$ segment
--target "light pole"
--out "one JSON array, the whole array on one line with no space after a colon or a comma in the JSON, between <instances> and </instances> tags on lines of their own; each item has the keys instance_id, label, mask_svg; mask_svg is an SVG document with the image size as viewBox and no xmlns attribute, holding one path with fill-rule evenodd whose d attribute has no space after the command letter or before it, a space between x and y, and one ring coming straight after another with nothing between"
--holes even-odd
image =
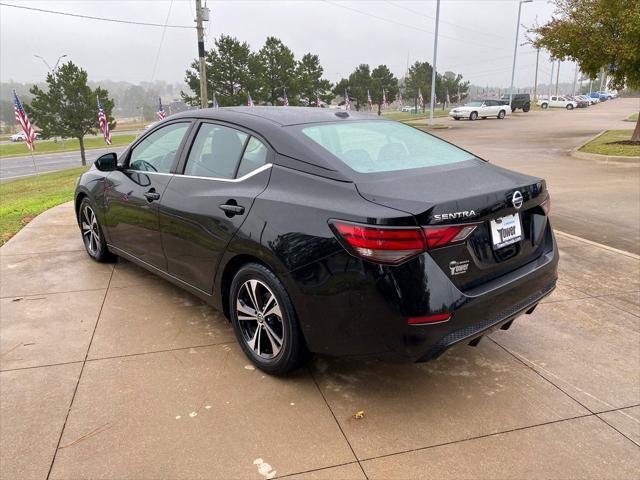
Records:
<instances>
[{"instance_id":1,"label":"light pole","mask_svg":"<svg viewBox=\"0 0 640 480\"><path fill-rule=\"evenodd\" d=\"M534 102L537 102L537 92L538 74L539 58L540 48L537 48L536 60L536 64L534 82L534 90L533 92Z\"/></svg>"},{"instance_id":2,"label":"light pole","mask_svg":"<svg viewBox=\"0 0 640 480\"><path fill-rule=\"evenodd\" d=\"M558 65L557 69L556 78L555 94L557 97L558 93L559 81L559 77L561 61L559 59L558 61Z\"/></svg>"},{"instance_id":3,"label":"light pole","mask_svg":"<svg viewBox=\"0 0 640 480\"><path fill-rule=\"evenodd\" d=\"M572 97L576 95L576 85L578 73L578 63L576 62L575 66L574 77L572 93Z\"/></svg>"},{"instance_id":4,"label":"light pole","mask_svg":"<svg viewBox=\"0 0 640 480\"><path fill-rule=\"evenodd\" d=\"M66 57L69 55L65 54L59 56L53 68L51 68L51 67L47 61L41 56L36 54L35 57L40 59L45 65L52 75L57 69L58 66L61 59Z\"/></svg>"},{"instance_id":5,"label":"light pole","mask_svg":"<svg viewBox=\"0 0 640 480\"><path fill-rule=\"evenodd\" d=\"M513 59L511 81L509 99L509 106L511 106L512 102L514 81L516 62L517 49L518 45L519 30L521 15L522 3L530 3L534 0L520 0L519 3L517 23L516 34L515 39Z\"/></svg>"},{"instance_id":6,"label":"light pole","mask_svg":"<svg viewBox=\"0 0 640 480\"><path fill-rule=\"evenodd\" d=\"M436 14L435 23L434 44L433 63L432 68L431 91L430 102L429 125L433 127L433 113L435 106L435 97L436 75L437 44L438 38L439 15L440 9L440 0L437 0Z\"/></svg>"}]
</instances>

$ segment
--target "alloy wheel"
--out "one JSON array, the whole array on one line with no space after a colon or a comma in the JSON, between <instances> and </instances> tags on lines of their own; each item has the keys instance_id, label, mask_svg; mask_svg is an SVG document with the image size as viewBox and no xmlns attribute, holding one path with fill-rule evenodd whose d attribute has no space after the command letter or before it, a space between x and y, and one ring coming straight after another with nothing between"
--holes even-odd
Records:
<instances>
[{"instance_id":1,"label":"alloy wheel","mask_svg":"<svg viewBox=\"0 0 640 480\"><path fill-rule=\"evenodd\" d=\"M236 312L239 326L244 340L252 351L258 356L267 359L273 359L280 353L285 339L283 317L281 309L277 299L271 290L262 281L251 279L242 284L238 291L236 302Z\"/></svg>"},{"instance_id":2,"label":"alloy wheel","mask_svg":"<svg viewBox=\"0 0 640 480\"><path fill-rule=\"evenodd\" d=\"M89 205L85 205L82 211L82 224L81 224L83 239L87 249L92 256L96 255L100 247L100 237L97 219L95 213Z\"/></svg>"}]
</instances>

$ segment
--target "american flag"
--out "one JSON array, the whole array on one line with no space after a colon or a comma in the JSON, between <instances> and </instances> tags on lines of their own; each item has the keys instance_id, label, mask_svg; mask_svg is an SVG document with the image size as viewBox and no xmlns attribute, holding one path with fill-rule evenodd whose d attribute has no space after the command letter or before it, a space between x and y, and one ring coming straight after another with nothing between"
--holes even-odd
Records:
<instances>
[{"instance_id":1,"label":"american flag","mask_svg":"<svg viewBox=\"0 0 640 480\"><path fill-rule=\"evenodd\" d=\"M284 89L284 106L287 107L289 106L288 95L287 97L286 89Z\"/></svg>"},{"instance_id":2,"label":"american flag","mask_svg":"<svg viewBox=\"0 0 640 480\"><path fill-rule=\"evenodd\" d=\"M372 110L372 98L371 98L369 90L367 90L367 99L368 105L370 110Z\"/></svg>"},{"instance_id":3,"label":"american flag","mask_svg":"<svg viewBox=\"0 0 640 480\"><path fill-rule=\"evenodd\" d=\"M451 104L449 93L447 88L446 93L446 104L449 105L450 105L450 102Z\"/></svg>"},{"instance_id":4,"label":"american flag","mask_svg":"<svg viewBox=\"0 0 640 480\"><path fill-rule=\"evenodd\" d=\"M103 108L98 97L97 100L98 114L99 126L103 134L105 141L110 146L112 142L107 119Z\"/></svg>"},{"instance_id":5,"label":"american flag","mask_svg":"<svg viewBox=\"0 0 640 480\"><path fill-rule=\"evenodd\" d=\"M403 101L401 92L399 92L398 95L398 110L401 112L404 105L403 106Z\"/></svg>"},{"instance_id":6,"label":"american flag","mask_svg":"<svg viewBox=\"0 0 640 480\"><path fill-rule=\"evenodd\" d=\"M248 92L248 95L247 106L252 107L254 107L254 103L250 94L250 92Z\"/></svg>"},{"instance_id":7,"label":"american flag","mask_svg":"<svg viewBox=\"0 0 640 480\"><path fill-rule=\"evenodd\" d=\"M345 89L345 97L344 95L345 101L345 108L346 110L350 110L351 108L350 99L347 91Z\"/></svg>"},{"instance_id":8,"label":"american flag","mask_svg":"<svg viewBox=\"0 0 640 480\"><path fill-rule=\"evenodd\" d=\"M13 93L14 95L14 103L15 117L17 122L21 127L24 134L24 139L28 147L31 151L35 151L35 144L36 134L20 101L14 89Z\"/></svg>"},{"instance_id":9,"label":"american flag","mask_svg":"<svg viewBox=\"0 0 640 480\"><path fill-rule=\"evenodd\" d=\"M382 107L383 109L387 109L388 107L388 105L386 97L386 93L384 89L382 91Z\"/></svg>"},{"instance_id":10,"label":"american flag","mask_svg":"<svg viewBox=\"0 0 640 480\"><path fill-rule=\"evenodd\" d=\"M321 107L321 101L320 99L319 94L320 93L316 92L316 105L317 107Z\"/></svg>"},{"instance_id":11,"label":"american flag","mask_svg":"<svg viewBox=\"0 0 640 480\"><path fill-rule=\"evenodd\" d=\"M160 96L159 99L159 105L158 109L157 114L160 120L162 120L166 118L166 113L163 107L162 102Z\"/></svg>"},{"instance_id":12,"label":"american flag","mask_svg":"<svg viewBox=\"0 0 640 480\"><path fill-rule=\"evenodd\" d=\"M419 87L418 94L418 104L419 108L423 108L424 106L424 101L421 90Z\"/></svg>"},{"instance_id":13,"label":"american flag","mask_svg":"<svg viewBox=\"0 0 640 480\"><path fill-rule=\"evenodd\" d=\"M214 91L213 98L212 107L215 108L219 108L219 106L215 92Z\"/></svg>"}]
</instances>

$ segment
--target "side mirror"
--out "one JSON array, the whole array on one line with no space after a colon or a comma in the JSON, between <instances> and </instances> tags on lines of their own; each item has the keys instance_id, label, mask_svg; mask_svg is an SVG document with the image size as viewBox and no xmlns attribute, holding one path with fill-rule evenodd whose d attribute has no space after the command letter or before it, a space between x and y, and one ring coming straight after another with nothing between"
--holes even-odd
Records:
<instances>
[{"instance_id":1,"label":"side mirror","mask_svg":"<svg viewBox=\"0 0 640 480\"><path fill-rule=\"evenodd\" d=\"M107 172L116 170L118 168L117 161L117 154L112 152L113 153L108 153L101 156L94 162L94 164L98 170Z\"/></svg>"}]
</instances>

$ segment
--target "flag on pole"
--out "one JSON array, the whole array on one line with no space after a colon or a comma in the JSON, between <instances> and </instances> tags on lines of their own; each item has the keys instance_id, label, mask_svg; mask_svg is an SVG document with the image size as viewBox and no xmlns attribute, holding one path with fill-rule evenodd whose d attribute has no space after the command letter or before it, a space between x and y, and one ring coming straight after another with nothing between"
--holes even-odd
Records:
<instances>
[{"instance_id":1,"label":"flag on pole","mask_svg":"<svg viewBox=\"0 0 640 480\"><path fill-rule=\"evenodd\" d=\"M419 87L418 94L418 106L419 108L423 108L424 106L424 99L420 88Z\"/></svg>"},{"instance_id":2,"label":"flag on pole","mask_svg":"<svg viewBox=\"0 0 640 480\"><path fill-rule=\"evenodd\" d=\"M350 110L351 108L350 99L347 90L345 90L345 97L344 95L345 101L345 108L346 110Z\"/></svg>"},{"instance_id":3,"label":"flag on pole","mask_svg":"<svg viewBox=\"0 0 640 480\"><path fill-rule=\"evenodd\" d=\"M372 99L370 95L369 90L367 90L367 100L370 111L372 110Z\"/></svg>"},{"instance_id":4,"label":"flag on pole","mask_svg":"<svg viewBox=\"0 0 640 480\"><path fill-rule=\"evenodd\" d=\"M159 120L162 120L166 118L166 113L163 107L162 102L160 96L159 99L159 104L157 114L159 118Z\"/></svg>"},{"instance_id":5,"label":"flag on pole","mask_svg":"<svg viewBox=\"0 0 640 480\"><path fill-rule=\"evenodd\" d=\"M388 107L388 105L386 97L386 93L384 89L382 91L382 107L383 109L387 109Z\"/></svg>"},{"instance_id":6,"label":"flag on pole","mask_svg":"<svg viewBox=\"0 0 640 480\"><path fill-rule=\"evenodd\" d=\"M98 116L99 126L103 134L105 141L110 146L112 142L107 119L103 108L100 102L99 96L97 98Z\"/></svg>"},{"instance_id":7,"label":"flag on pole","mask_svg":"<svg viewBox=\"0 0 640 480\"><path fill-rule=\"evenodd\" d=\"M320 93L316 92L316 105L317 107L321 107L321 101L320 99L319 94Z\"/></svg>"},{"instance_id":8,"label":"flag on pole","mask_svg":"<svg viewBox=\"0 0 640 480\"><path fill-rule=\"evenodd\" d=\"M215 108L219 108L219 104L218 103L215 92L213 94L213 98L212 107Z\"/></svg>"},{"instance_id":9,"label":"flag on pole","mask_svg":"<svg viewBox=\"0 0 640 480\"><path fill-rule=\"evenodd\" d=\"M284 91L284 106L287 107L289 106L289 103L287 93L285 88Z\"/></svg>"},{"instance_id":10,"label":"flag on pole","mask_svg":"<svg viewBox=\"0 0 640 480\"><path fill-rule=\"evenodd\" d=\"M447 88L446 93L446 105L449 106L450 104L451 103L449 93Z\"/></svg>"},{"instance_id":11,"label":"flag on pole","mask_svg":"<svg viewBox=\"0 0 640 480\"><path fill-rule=\"evenodd\" d=\"M404 105L403 104L403 100L401 92L398 92L398 110L401 111L402 111Z\"/></svg>"},{"instance_id":12,"label":"flag on pole","mask_svg":"<svg viewBox=\"0 0 640 480\"><path fill-rule=\"evenodd\" d=\"M460 92L460 90L458 86L457 97L457 105L459 106L461 101Z\"/></svg>"},{"instance_id":13,"label":"flag on pole","mask_svg":"<svg viewBox=\"0 0 640 480\"><path fill-rule=\"evenodd\" d=\"M20 125L24 134L24 140L30 150L33 151L35 150L35 144L36 134L21 103L14 89L13 93L14 97L14 106L16 122Z\"/></svg>"},{"instance_id":14,"label":"flag on pole","mask_svg":"<svg viewBox=\"0 0 640 480\"><path fill-rule=\"evenodd\" d=\"M248 97L247 106L252 107L254 107L254 103L250 94L250 92L248 92Z\"/></svg>"}]
</instances>

